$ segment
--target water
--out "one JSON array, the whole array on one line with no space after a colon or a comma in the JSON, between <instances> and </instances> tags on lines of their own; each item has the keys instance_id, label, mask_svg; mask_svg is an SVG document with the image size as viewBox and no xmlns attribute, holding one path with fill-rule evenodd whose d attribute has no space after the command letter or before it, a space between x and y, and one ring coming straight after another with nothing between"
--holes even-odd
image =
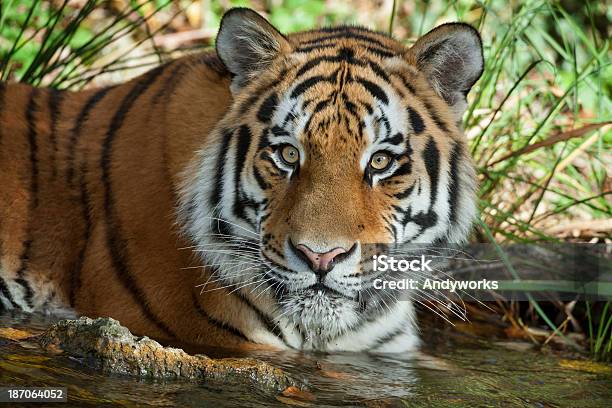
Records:
<instances>
[{"instance_id":1,"label":"water","mask_svg":"<svg viewBox=\"0 0 612 408\"><path fill-rule=\"evenodd\" d=\"M416 360L399 356L374 356L363 354L306 354L294 352L249 354L278 365L297 377L305 378L316 400L311 402L267 395L248 387L185 381L153 381L102 375L65 356L45 353L25 342L19 343L0 339L0 384L4 386L68 386L68 403L57 405L62 407L111 406L139 407L143 406L218 407L316 406L417 407L441 406L472 407L476 406L559 407L612 407L612 366L565 358L557 353L536 351L526 343L492 343L475 337L458 335L447 329L433 328L426 330L426 352L430 357ZM36 333L48 326L51 321L39 316L6 316L0 316L0 327L14 327Z\"/></svg>"}]
</instances>

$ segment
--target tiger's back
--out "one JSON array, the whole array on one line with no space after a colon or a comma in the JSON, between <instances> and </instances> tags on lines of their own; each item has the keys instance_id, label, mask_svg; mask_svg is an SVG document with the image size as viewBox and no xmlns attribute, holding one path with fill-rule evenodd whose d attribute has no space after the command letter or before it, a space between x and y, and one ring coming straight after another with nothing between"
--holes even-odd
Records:
<instances>
[{"instance_id":1,"label":"tiger's back","mask_svg":"<svg viewBox=\"0 0 612 408\"><path fill-rule=\"evenodd\" d=\"M28 312L72 309L89 316L112 316L131 323L133 330L163 338L182 338L194 340L190 335L176 333L167 322L190 316L183 309L194 310L193 298L187 297L182 309L176 292L189 293L195 285L190 273L180 273L193 262L191 252L179 249L187 246L178 236L173 215L177 203L173 185L182 167L225 111L231 100L228 89L228 74L213 53L173 61L120 86L76 92L36 88L21 84L2 83L0 89L0 285L0 307Z\"/></svg>"}]
</instances>

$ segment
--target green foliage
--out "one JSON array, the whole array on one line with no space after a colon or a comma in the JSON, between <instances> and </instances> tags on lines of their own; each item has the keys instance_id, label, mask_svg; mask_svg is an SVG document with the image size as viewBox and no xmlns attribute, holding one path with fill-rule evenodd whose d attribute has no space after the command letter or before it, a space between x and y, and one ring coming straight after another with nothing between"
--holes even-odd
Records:
<instances>
[{"instance_id":1,"label":"green foliage","mask_svg":"<svg viewBox=\"0 0 612 408\"><path fill-rule=\"evenodd\" d=\"M596 359L603 361L612 361L612 309L610 306L612 305L612 301L606 301L600 311L598 320L593 314L592 309L593 307L590 302L586 302L590 350L592 356Z\"/></svg>"},{"instance_id":2,"label":"green foliage","mask_svg":"<svg viewBox=\"0 0 612 408\"><path fill-rule=\"evenodd\" d=\"M604 182L608 177L612 133L600 130L612 119L610 93L612 86L612 67L608 56L609 42L590 22L594 21L594 5L585 2L582 17L569 14L560 3L545 0L519 2L512 8L510 14L496 1L483 2L478 12L466 2L456 2L450 7L459 19L472 15L471 23L479 27L484 37L486 66L483 76L472 93L470 106L463 122L471 137L471 148L481 176L480 198L482 221L476 239L496 243L559 240L545 229L577 218L610 219L612 215L611 192ZM606 305L599 320L595 321L587 314L592 354L596 359L609 360L612 334L608 331L612 317ZM530 303L538 318L533 324L545 323L556 335L564 338L568 344L577 345L565 336L552 315L527 293ZM508 262L507 267L518 285L528 286ZM586 129L571 137L571 129ZM500 246L500 257L505 258ZM545 147L531 149L539 144Z\"/></svg>"},{"instance_id":3,"label":"green foliage","mask_svg":"<svg viewBox=\"0 0 612 408\"><path fill-rule=\"evenodd\" d=\"M93 69L94 65L112 45L146 24L151 17L169 5L172 0L146 0L136 3L132 3L108 18L96 34L90 26L92 14L103 6L104 0L86 0L78 9L71 6L70 0L63 0L56 5L52 2L37 0L9 0L0 11L0 80L15 78L22 82L40 86L46 79L46 84L60 88L79 88L91 81L95 76L114 69L122 63L130 50L124 52L102 65ZM156 34L148 32L146 38L137 41L132 49ZM145 8L159 3L145 13Z\"/></svg>"}]
</instances>

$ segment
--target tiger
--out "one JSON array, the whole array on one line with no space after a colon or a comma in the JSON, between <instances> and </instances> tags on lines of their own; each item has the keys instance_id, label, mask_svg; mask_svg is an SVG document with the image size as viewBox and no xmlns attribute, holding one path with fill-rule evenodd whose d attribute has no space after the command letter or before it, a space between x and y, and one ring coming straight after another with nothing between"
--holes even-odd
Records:
<instances>
[{"instance_id":1,"label":"tiger","mask_svg":"<svg viewBox=\"0 0 612 408\"><path fill-rule=\"evenodd\" d=\"M384 275L371 269L371 255L412 243L442 246L466 241L476 215L477 172L461 125L468 93L483 72L484 59L479 31L464 23L443 23L408 46L386 34L350 24L284 35L255 10L237 7L224 13L213 50L178 57L122 84L78 91L61 90L2 82L0 88L0 309L14 313L50 313L114 317L134 333L166 342L245 350L263 349L392 353L417 351L421 345L414 300L391 298L371 289L374 278Z\"/></svg>"}]
</instances>

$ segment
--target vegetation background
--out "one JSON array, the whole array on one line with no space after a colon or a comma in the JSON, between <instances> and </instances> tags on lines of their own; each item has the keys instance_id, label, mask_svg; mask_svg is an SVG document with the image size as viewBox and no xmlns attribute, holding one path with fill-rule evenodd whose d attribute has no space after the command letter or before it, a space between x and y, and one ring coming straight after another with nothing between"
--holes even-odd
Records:
<instances>
[{"instance_id":1,"label":"vegetation background","mask_svg":"<svg viewBox=\"0 0 612 408\"><path fill-rule=\"evenodd\" d=\"M223 12L234 6L250 6L268 17L281 31L288 32L341 23L359 24L390 33L408 45L438 24L459 20L476 26L482 34L485 49L486 71L470 95L464 123L479 172L481 220L472 239L476 242L569 242L612 243L612 149L612 72L609 34L612 11L604 1L502 0L424 0L420 1L366 0L200 0L0 0L0 79L67 89L79 89L123 81L173 57L211 47ZM526 338L541 345L587 349L595 359L612 360L612 303L576 301L512 302L500 300L491 306L467 305L473 319L503 329L503 336ZM457 327L470 331L475 326L458 323ZM522 289L530 292L532 283L524 282Z\"/></svg>"}]
</instances>

